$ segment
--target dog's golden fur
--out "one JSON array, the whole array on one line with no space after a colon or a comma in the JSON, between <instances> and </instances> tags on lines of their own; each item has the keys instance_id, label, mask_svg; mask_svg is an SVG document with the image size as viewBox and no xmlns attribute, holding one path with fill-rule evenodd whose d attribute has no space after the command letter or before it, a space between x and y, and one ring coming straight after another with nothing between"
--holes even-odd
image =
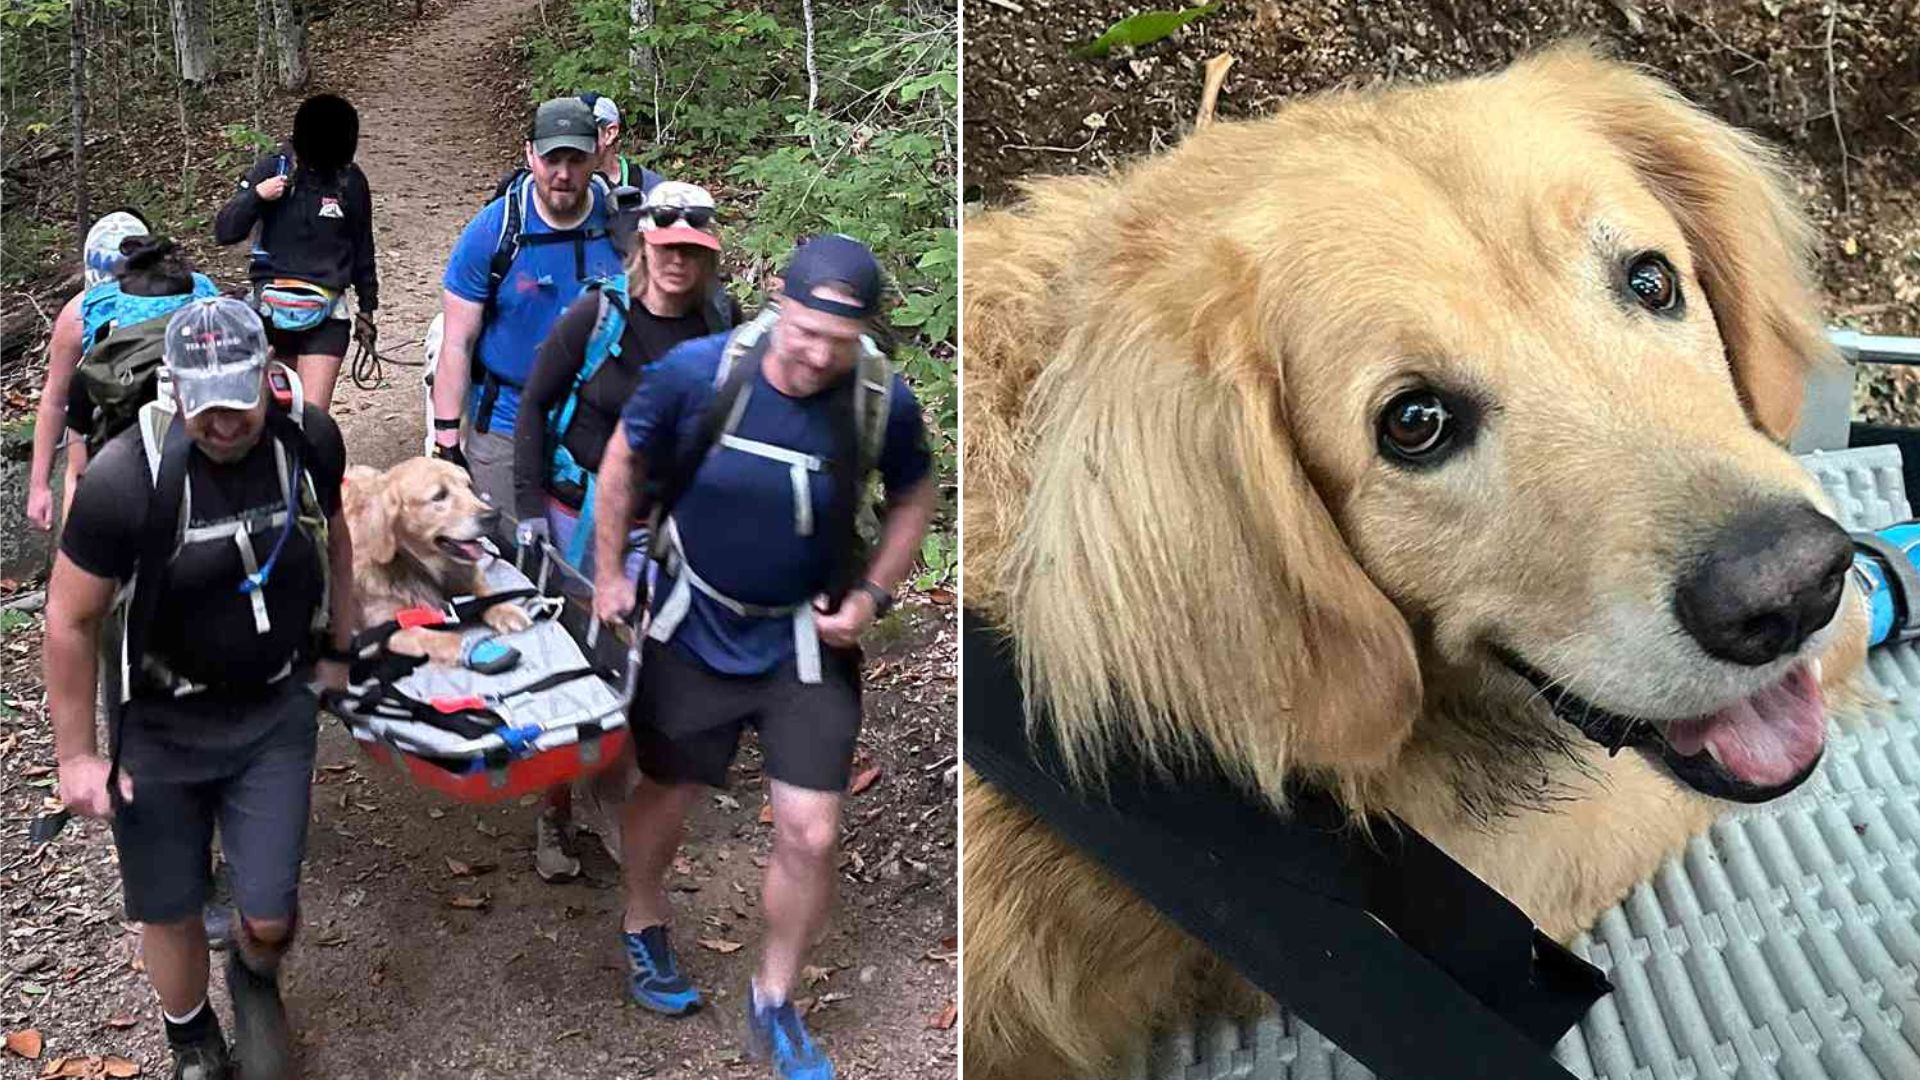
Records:
<instances>
[{"instance_id":1,"label":"dog's golden fur","mask_svg":"<svg viewBox=\"0 0 1920 1080\"><path fill-rule=\"evenodd\" d=\"M418 456L399 463L383 473L361 465L348 470L342 506L352 538L354 578L361 609L361 629L386 622L402 609L419 606L442 607L450 597L487 595L490 590L478 563L449 553L439 541L471 543L483 536L493 512L473 491L468 473L451 463ZM412 626L394 633L386 645L393 652L451 665L460 662L461 636L458 632ZM525 612L506 602L484 611L483 621L500 634L526 629L532 622Z\"/></svg>"},{"instance_id":2,"label":"dog's golden fur","mask_svg":"<svg viewBox=\"0 0 1920 1080\"><path fill-rule=\"evenodd\" d=\"M1584 695L1638 702L1697 692L1655 609L1675 566L1746 495L1825 500L1779 445L1795 426L1804 374L1826 356L1806 271L1809 236L1771 153L1630 67L1566 46L1473 81L1302 101L1262 121L1215 125L1117 176L1036 181L1016 208L970 219L964 238L966 601L1016 634L1028 688L1046 706L1083 778L1117 742L1163 761L1204 754L1278 806L1287 777L1314 778L1359 811L1389 810L1427 834L1561 938L1571 937L1710 822L1721 805L1684 788L1633 751L1613 757L1548 714L1523 681L1488 658L1493 642L1545 658ZM966 1061L969 1080L1097 1076L1138 1045L1152 1024L1212 989L1249 999L1216 961L990 786L968 777L964 810ZM1383 463L1373 417L1410 378L1438 373L1484 398L1480 440L1455 463L1422 472ZM1652 248L1672 261L1688 306L1680 318L1654 318L1609 289L1622 257ZM1851 595L1833 624L1808 643L1833 687L1864 655L1863 612Z\"/></svg>"}]
</instances>

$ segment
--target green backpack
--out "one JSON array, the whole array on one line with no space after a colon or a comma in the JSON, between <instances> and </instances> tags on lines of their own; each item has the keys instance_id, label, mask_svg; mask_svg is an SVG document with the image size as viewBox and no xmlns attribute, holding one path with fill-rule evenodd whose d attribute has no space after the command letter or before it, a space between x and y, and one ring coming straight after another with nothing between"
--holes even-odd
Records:
<instances>
[{"instance_id":1,"label":"green backpack","mask_svg":"<svg viewBox=\"0 0 1920 1080\"><path fill-rule=\"evenodd\" d=\"M142 405L155 399L157 374L164 360L164 337L170 318L162 316L127 325L112 327L85 352L75 372L78 388L93 406L93 427L88 439L89 450L95 450L133 423Z\"/></svg>"}]
</instances>

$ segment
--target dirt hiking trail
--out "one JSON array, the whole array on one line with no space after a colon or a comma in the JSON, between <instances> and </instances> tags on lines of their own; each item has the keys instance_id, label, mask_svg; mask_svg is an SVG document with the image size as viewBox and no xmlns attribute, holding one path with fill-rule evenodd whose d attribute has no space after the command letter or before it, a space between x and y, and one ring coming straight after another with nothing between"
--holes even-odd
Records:
<instances>
[{"instance_id":1,"label":"dirt hiking trail","mask_svg":"<svg viewBox=\"0 0 1920 1080\"><path fill-rule=\"evenodd\" d=\"M586 874L574 884L546 885L531 870L534 805L471 807L448 802L365 760L336 721L324 718L302 901L304 928L287 970L287 997L307 1078L756 1077L767 1070L741 1058L742 996L760 949L759 883L770 840L756 750L748 740L731 789L704 797L669 885L676 905L675 944L709 1007L686 1020L663 1020L626 1002L617 868L584 837ZM871 786L848 800L836 913L797 995L811 1000L810 1026L843 1077L949 1078L954 1070L955 809L947 777L954 760L954 635L951 610L912 596L870 637L865 726L856 773L878 770ZM125 923L108 831L99 823L77 822L52 844L29 847L23 824L52 792L52 752L34 634L10 634L0 659L0 815L0 1030L37 1029L46 1045L36 1062L0 1052L0 1077L39 1077L56 1058L114 1054L133 1060L147 1078L171 1075L157 1005L138 970L135 928ZM534 0L468 0L453 4L380 56L358 58L351 82L327 87L354 101L363 119L359 158L374 194L382 306L378 316L383 352L411 361L439 302L441 269L460 230L520 152L520 133L498 119L510 94L511 36L539 11ZM383 468L419 451L423 432L420 368L387 366L385 387L369 393L342 378L335 405L352 462ZM216 955L213 1000L233 1031Z\"/></svg>"}]
</instances>

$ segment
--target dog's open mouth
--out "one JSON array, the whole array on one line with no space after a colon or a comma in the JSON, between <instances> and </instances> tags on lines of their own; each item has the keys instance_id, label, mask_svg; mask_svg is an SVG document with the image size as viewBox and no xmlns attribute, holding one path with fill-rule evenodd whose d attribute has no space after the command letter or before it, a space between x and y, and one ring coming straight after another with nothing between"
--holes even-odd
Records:
<instances>
[{"instance_id":1,"label":"dog's open mouth","mask_svg":"<svg viewBox=\"0 0 1920 1080\"><path fill-rule=\"evenodd\" d=\"M1778 682L1707 715L1673 721L1654 721L1622 716L1586 702L1504 649L1498 651L1506 664L1533 685L1555 714L1613 752L1630 745L1657 757L1680 782L1712 797L1747 803L1765 802L1790 792L1810 776L1823 753L1826 730L1826 715L1816 662L1798 664Z\"/></svg>"},{"instance_id":2,"label":"dog's open mouth","mask_svg":"<svg viewBox=\"0 0 1920 1080\"><path fill-rule=\"evenodd\" d=\"M436 547L450 557L462 562L477 563L486 555L486 549L478 539L464 540L442 536L435 539Z\"/></svg>"}]
</instances>

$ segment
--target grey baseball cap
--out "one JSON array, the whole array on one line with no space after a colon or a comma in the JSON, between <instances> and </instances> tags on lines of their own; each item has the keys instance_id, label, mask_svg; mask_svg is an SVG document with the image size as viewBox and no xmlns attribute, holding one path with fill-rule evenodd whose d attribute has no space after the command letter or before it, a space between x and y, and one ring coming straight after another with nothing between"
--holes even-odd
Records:
<instances>
[{"instance_id":1,"label":"grey baseball cap","mask_svg":"<svg viewBox=\"0 0 1920 1080\"><path fill-rule=\"evenodd\" d=\"M268 344L261 319L246 303L226 296L193 301L180 309L168 320L163 353L185 417L193 417L210 408L251 409L259 404L263 390L262 372L268 360Z\"/></svg>"},{"instance_id":2,"label":"grey baseball cap","mask_svg":"<svg viewBox=\"0 0 1920 1080\"><path fill-rule=\"evenodd\" d=\"M573 149L592 156L598 152L598 128L593 109L578 97L571 96L544 101L537 109L530 134L534 152L542 157L558 149Z\"/></svg>"}]
</instances>

